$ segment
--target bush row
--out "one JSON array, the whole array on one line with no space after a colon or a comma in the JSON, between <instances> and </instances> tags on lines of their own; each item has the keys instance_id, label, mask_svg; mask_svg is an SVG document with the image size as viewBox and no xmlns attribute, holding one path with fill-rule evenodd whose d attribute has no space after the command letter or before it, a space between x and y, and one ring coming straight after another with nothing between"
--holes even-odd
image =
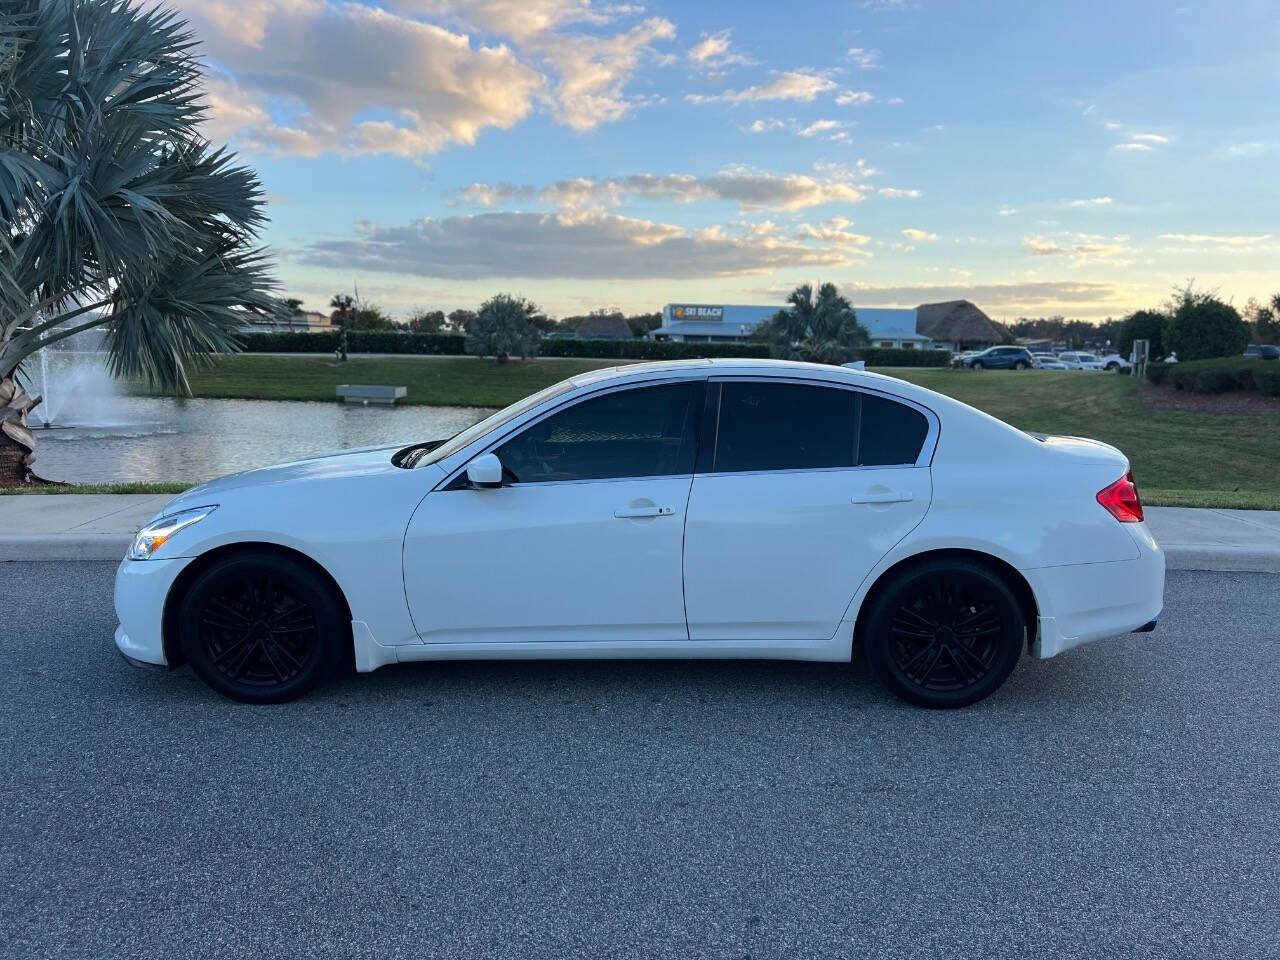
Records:
<instances>
[{"instance_id":1,"label":"bush row","mask_svg":"<svg viewBox=\"0 0 1280 960\"><path fill-rule=\"evenodd\" d=\"M768 346L756 343L690 343L643 340L603 340L545 339L539 342L539 355L549 357L651 360L768 357ZM458 334L432 334L373 331L353 331L348 334L348 352L353 353L378 353L434 355L461 355L465 353L465 338ZM330 353L338 348L338 332L253 332L240 336L246 352L271 353ZM934 350L867 348L859 354L868 366L946 367L952 357L948 351Z\"/></svg>"},{"instance_id":2,"label":"bush row","mask_svg":"<svg viewBox=\"0 0 1280 960\"><path fill-rule=\"evenodd\" d=\"M1198 393L1221 393L1239 390L1260 392L1267 395L1280 396L1280 362L1240 357L1230 357L1184 362L1175 364L1153 363L1148 365L1147 378L1154 384L1168 384L1179 390Z\"/></svg>"}]
</instances>

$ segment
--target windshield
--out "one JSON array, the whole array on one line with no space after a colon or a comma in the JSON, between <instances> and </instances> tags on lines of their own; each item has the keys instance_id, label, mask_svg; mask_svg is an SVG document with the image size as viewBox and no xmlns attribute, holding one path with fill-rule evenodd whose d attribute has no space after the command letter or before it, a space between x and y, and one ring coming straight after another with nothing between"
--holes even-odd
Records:
<instances>
[{"instance_id":1,"label":"windshield","mask_svg":"<svg viewBox=\"0 0 1280 960\"><path fill-rule=\"evenodd\" d=\"M450 438L427 452L423 457L413 459L413 468L440 461L452 455L486 434L502 426L542 402L569 391L574 385L571 378L550 386L494 413Z\"/></svg>"}]
</instances>

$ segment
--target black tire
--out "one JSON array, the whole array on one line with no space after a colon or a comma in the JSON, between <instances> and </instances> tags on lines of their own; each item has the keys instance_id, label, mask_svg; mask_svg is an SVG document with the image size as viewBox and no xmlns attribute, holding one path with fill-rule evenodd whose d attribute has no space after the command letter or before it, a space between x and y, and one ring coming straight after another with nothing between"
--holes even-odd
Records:
<instances>
[{"instance_id":1,"label":"black tire","mask_svg":"<svg viewBox=\"0 0 1280 960\"><path fill-rule=\"evenodd\" d=\"M1117 362L1113 361L1105 365L1105 371L1114 371L1121 365Z\"/></svg>"},{"instance_id":2,"label":"black tire","mask_svg":"<svg viewBox=\"0 0 1280 960\"><path fill-rule=\"evenodd\" d=\"M331 587L298 560L266 550L246 550L218 558L196 576L185 594L179 613L179 634L182 650L195 673L213 689L234 700L257 704L280 703L299 698L327 680L334 672L348 643L347 619Z\"/></svg>"},{"instance_id":3,"label":"black tire","mask_svg":"<svg viewBox=\"0 0 1280 960\"><path fill-rule=\"evenodd\" d=\"M1014 368L1015 370L1022 371L1028 369L1028 364L1024 361L1020 360L1015 363Z\"/></svg>"},{"instance_id":4,"label":"black tire","mask_svg":"<svg viewBox=\"0 0 1280 960\"><path fill-rule=\"evenodd\" d=\"M1026 624L1016 597L1005 580L984 565L966 559L938 559L911 566L877 589L867 612L862 636L868 661L891 692L910 703L931 708L958 708L978 702L997 690L1012 672L1025 646Z\"/></svg>"},{"instance_id":5,"label":"black tire","mask_svg":"<svg viewBox=\"0 0 1280 960\"><path fill-rule=\"evenodd\" d=\"M972 361L971 368L976 369L984 369L985 367L984 362L980 360Z\"/></svg>"}]
</instances>

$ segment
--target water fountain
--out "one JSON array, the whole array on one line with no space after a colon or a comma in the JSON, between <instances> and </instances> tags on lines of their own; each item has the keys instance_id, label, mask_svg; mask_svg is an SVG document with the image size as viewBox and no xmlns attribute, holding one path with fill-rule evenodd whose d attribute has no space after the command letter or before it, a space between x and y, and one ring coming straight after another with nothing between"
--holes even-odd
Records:
<instances>
[{"instance_id":1,"label":"water fountain","mask_svg":"<svg viewBox=\"0 0 1280 960\"><path fill-rule=\"evenodd\" d=\"M97 331L87 331L38 351L38 373L28 391L43 396L43 402L30 413L33 428L42 429L85 427L93 428L137 426L125 408L119 387L107 372L101 347L101 334Z\"/></svg>"}]
</instances>

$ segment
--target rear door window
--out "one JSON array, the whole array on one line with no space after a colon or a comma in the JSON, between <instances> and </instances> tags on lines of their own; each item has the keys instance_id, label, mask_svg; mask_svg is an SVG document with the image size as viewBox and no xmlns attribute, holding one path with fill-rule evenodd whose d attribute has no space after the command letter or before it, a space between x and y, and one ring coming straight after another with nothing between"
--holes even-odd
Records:
<instances>
[{"instance_id":1,"label":"rear door window","mask_svg":"<svg viewBox=\"0 0 1280 960\"><path fill-rule=\"evenodd\" d=\"M731 381L721 384L719 411L715 421L713 454L709 470L716 473L822 469L915 464L928 434L928 418L912 407L876 395L853 390L789 383L752 381Z\"/></svg>"}]
</instances>

